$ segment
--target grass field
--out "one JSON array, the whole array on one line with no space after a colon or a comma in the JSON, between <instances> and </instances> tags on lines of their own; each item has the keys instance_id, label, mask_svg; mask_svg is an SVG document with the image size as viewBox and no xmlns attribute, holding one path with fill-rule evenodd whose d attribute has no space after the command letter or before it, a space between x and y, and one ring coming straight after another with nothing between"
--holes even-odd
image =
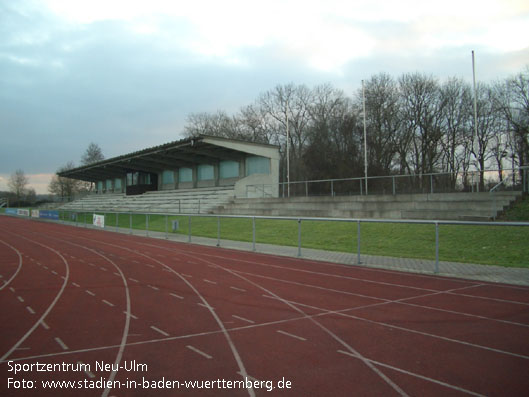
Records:
<instances>
[{"instance_id":1,"label":"grass field","mask_svg":"<svg viewBox=\"0 0 529 397\"><path fill-rule=\"evenodd\" d=\"M529 239L529 227L441 225L439 229L439 260L516 267L529 267L529 251L526 246ZM435 226L418 224L365 223L361 224L361 254L428 259L435 259ZM344 252L357 252L357 222L303 221L301 225L302 247ZM292 246L298 246L298 222L294 220L279 220L255 219L256 242ZM252 242L252 219L230 218L220 218L220 235L222 239ZM218 217L191 217L191 236L218 238ZM132 225L133 229L146 230L147 216L138 214L121 214L118 218L117 227L128 228ZM179 229L175 232L185 235L189 234L189 216L168 216L167 221L167 231L172 234L171 223L176 219L179 223ZM148 224L149 231L166 231L166 217L162 215L149 215ZM107 214L105 221L106 226L111 228L116 226L116 214ZM78 214L78 221L83 223L85 214ZM91 222L92 214L87 212L86 217L87 222ZM65 214L65 219L72 220L70 214Z\"/></svg>"},{"instance_id":2,"label":"grass field","mask_svg":"<svg viewBox=\"0 0 529 397\"><path fill-rule=\"evenodd\" d=\"M529 252L527 245L529 238L529 227L441 225L439 229L439 257L441 261L448 261L517 267L529 267ZM426 259L435 260L435 225L375 223L361 223L361 254ZM344 252L357 252L357 222L303 221L301 225L302 239L302 247ZM292 246L298 246L298 223L294 220L278 220L256 219L256 242ZM220 235L222 239L252 242L252 219L230 218L220 218ZM107 227L129 228L146 230L147 216L139 214L120 214L116 220L116 214L107 214L105 221ZM191 217L191 236L217 238L218 226L216 217ZM522 221L529 221L529 198L526 197L505 214L501 220ZM167 231L171 233L171 221L179 220L179 228L176 233L187 235L189 231L189 216L168 216L167 221ZM164 232L166 228L166 217L162 215L149 215L148 230ZM92 222L92 213L81 213L76 215L79 223ZM61 213L61 219L74 222L73 213Z\"/></svg>"}]
</instances>

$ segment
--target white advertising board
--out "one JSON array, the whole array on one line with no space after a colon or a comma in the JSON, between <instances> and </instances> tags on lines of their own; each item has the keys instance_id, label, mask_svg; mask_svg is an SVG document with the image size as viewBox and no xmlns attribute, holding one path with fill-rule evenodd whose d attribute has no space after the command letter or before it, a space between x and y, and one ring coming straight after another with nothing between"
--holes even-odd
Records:
<instances>
[{"instance_id":1,"label":"white advertising board","mask_svg":"<svg viewBox=\"0 0 529 397\"><path fill-rule=\"evenodd\" d=\"M99 227L104 228L105 220L105 219L104 215L101 215L93 214L93 225Z\"/></svg>"}]
</instances>

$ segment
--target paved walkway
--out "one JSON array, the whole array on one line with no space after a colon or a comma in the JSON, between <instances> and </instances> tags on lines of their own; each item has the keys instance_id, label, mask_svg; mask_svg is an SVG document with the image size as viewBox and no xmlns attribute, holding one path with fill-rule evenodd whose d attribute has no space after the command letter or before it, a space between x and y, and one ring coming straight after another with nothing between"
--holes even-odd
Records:
<instances>
[{"instance_id":1,"label":"paved walkway","mask_svg":"<svg viewBox=\"0 0 529 397\"><path fill-rule=\"evenodd\" d=\"M437 275L492 282L529 286L529 268L518 268L440 261ZM221 239L219 246L225 248L246 251L254 251L260 253L292 257L299 257L306 259L351 265L358 265L358 253L348 253L302 248L300 257L299 254L298 247L282 246L277 245L256 243L254 248L253 242L244 242ZM360 266L427 274L435 274L435 261L429 260L367 255L360 255ZM147 236L151 237L189 243L189 236L185 234L179 234L149 231ZM215 246L220 242L216 239L192 236L191 243L200 245ZM110 226L104 230L125 233L131 233L128 228L118 228ZM143 236L147 235L147 231L133 229L131 234Z\"/></svg>"}]
</instances>

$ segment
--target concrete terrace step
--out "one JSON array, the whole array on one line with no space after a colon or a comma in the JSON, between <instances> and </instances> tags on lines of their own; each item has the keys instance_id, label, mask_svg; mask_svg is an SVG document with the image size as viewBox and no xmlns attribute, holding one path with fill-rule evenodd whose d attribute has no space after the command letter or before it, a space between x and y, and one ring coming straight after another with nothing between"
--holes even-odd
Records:
<instances>
[{"instance_id":1,"label":"concrete terrace step","mask_svg":"<svg viewBox=\"0 0 529 397\"><path fill-rule=\"evenodd\" d=\"M234 198L234 191L233 187L221 187L219 188L206 188L166 191L147 192L141 195L127 196L123 194L107 194L91 195L79 200L63 205L62 209L69 209L97 211L105 211L150 212L168 212L199 213L209 212L214 208L225 204Z\"/></svg>"},{"instance_id":2,"label":"concrete terrace step","mask_svg":"<svg viewBox=\"0 0 529 397\"><path fill-rule=\"evenodd\" d=\"M375 196L299 197L286 198L244 199L238 198L227 204L216 209L215 212L220 214L247 215L300 216L359 218L414 219L443 220L459 220L470 217L483 220L490 220L514 202L517 198L521 196L521 192L499 192L493 195L487 192L483 193L416 194Z\"/></svg>"}]
</instances>

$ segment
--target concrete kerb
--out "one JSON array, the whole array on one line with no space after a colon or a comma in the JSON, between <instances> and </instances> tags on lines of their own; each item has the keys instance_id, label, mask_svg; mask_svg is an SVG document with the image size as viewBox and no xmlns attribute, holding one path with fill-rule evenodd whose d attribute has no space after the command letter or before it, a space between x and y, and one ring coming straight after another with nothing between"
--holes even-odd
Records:
<instances>
[{"instance_id":1,"label":"concrete kerb","mask_svg":"<svg viewBox=\"0 0 529 397\"><path fill-rule=\"evenodd\" d=\"M431 260L367 255L361 254L361 265L357 260L357 253L350 253L301 248L301 259L305 259L347 265L361 266L365 267L441 276L498 283L503 283L524 286L529 286L529 269L453 262L439 261L439 272L435 274L435 261ZM221 239L211 238L191 236L191 242L187 233L180 234L160 232L126 228L117 228L111 225L102 229L96 227L92 225L78 225L84 227L132 235L169 240L184 243L211 246L218 246L222 248L288 257L298 258L298 246L282 246L255 242L255 252L252 242L245 242ZM68 222L64 224L76 225Z\"/></svg>"}]
</instances>

